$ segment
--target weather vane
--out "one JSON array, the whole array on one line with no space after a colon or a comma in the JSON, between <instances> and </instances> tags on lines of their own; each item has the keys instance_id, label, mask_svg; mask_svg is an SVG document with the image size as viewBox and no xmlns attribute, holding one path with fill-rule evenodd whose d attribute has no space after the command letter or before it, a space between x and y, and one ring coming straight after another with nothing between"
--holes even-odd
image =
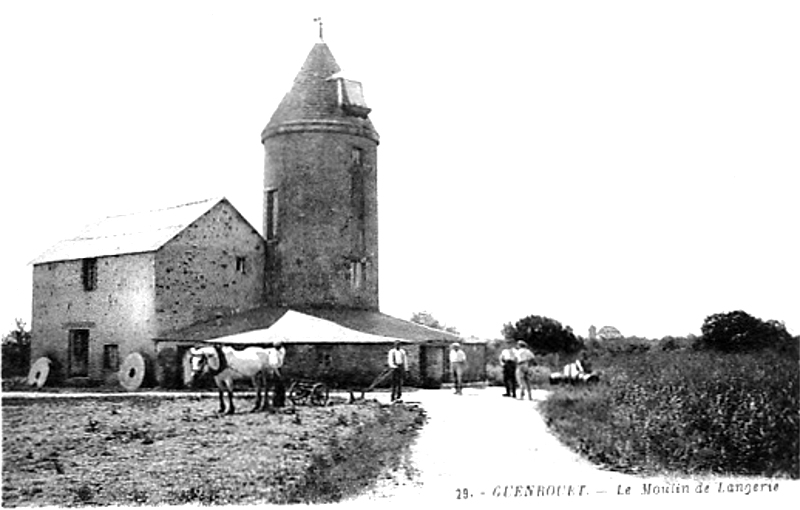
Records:
<instances>
[{"instance_id":1,"label":"weather vane","mask_svg":"<svg viewBox=\"0 0 800 510\"><path fill-rule=\"evenodd\" d=\"M324 41L323 36L323 25L322 18L320 17L316 17L313 21L318 23L319 25L319 35L320 41Z\"/></svg>"}]
</instances>

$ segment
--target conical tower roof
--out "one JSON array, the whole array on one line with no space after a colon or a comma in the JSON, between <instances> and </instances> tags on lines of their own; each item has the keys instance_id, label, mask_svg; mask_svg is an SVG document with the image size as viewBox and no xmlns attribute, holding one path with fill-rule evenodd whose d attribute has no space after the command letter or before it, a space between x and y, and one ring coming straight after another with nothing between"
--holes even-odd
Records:
<instances>
[{"instance_id":1,"label":"conical tower roof","mask_svg":"<svg viewBox=\"0 0 800 510\"><path fill-rule=\"evenodd\" d=\"M370 111L363 102L360 83L345 79L337 75L341 70L326 43L321 42L315 44L294 80L291 90L286 94L262 133L262 141L276 134L288 131L308 130L325 126L325 130L336 130L337 125L343 130L378 140L378 135L367 115Z\"/></svg>"}]
</instances>

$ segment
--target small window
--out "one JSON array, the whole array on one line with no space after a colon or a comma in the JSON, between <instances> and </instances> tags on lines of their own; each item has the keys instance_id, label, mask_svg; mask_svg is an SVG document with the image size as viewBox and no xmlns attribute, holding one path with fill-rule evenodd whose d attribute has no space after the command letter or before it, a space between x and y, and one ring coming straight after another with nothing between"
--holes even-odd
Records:
<instances>
[{"instance_id":1,"label":"small window","mask_svg":"<svg viewBox=\"0 0 800 510\"><path fill-rule=\"evenodd\" d=\"M356 81L339 78L337 81L338 102L346 114L364 118L366 118L371 111L365 102L361 83Z\"/></svg>"},{"instance_id":2,"label":"small window","mask_svg":"<svg viewBox=\"0 0 800 510\"><path fill-rule=\"evenodd\" d=\"M237 256L235 260L235 268L236 272L243 274L247 273L246 272L246 257L242 256Z\"/></svg>"},{"instance_id":3,"label":"small window","mask_svg":"<svg viewBox=\"0 0 800 510\"><path fill-rule=\"evenodd\" d=\"M329 346L322 345L317 347L317 361L319 369L323 370L330 369L333 364L332 348Z\"/></svg>"},{"instance_id":4,"label":"small window","mask_svg":"<svg viewBox=\"0 0 800 510\"><path fill-rule=\"evenodd\" d=\"M265 234L267 240L273 240L277 238L278 228L278 201L277 190L273 189L267 191L266 198L266 209Z\"/></svg>"},{"instance_id":5,"label":"small window","mask_svg":"<svg viewBox=\"0 0 800 510\"><path fill-rule=\"evenodd\" d=\"M357 147L353 147L351 155L351 162L354 167L363 167L363 149Z\"/></svg>"},{"instance_id":6,"label":"small window","mask_svg":"<svg viewBox=\"0 0 800 510\"><path fill-rule=\"evenodd\" d=\"M107 370L116 371L119 369L119 360L118 345L114 344L105 344L103 352L103 368Z\"/></svg>"},{"instance_id":7,"label":"small window","mask_svg":"<svg viewBox=\"0 0 800 510\"><path fill-rule=\"evenodd\" d=\"M350 278L351 288L355 290L361 289L364 286L366 277L366 263L362 261L351 261Z\"/></svg>"},{"instance_id":8,"label":"small window","mask_svg":"<svg viewBox=\"0 0 800 510\"><path fill-rule=\"evenodd\" d=\"M97 285L97 258L88 258L82 260L82 280L84 291L90 291L95 290Z\"/></svg>"}]
</instances>

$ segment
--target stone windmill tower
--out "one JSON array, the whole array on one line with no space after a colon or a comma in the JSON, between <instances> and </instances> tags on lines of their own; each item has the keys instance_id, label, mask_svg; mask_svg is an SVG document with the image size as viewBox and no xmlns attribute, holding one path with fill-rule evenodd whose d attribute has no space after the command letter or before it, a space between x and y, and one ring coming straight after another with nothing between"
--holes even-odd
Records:
<instances>
[{"instance_id":1,"label":"stone windmill tower","mask_svg":"<svg viewBox=\"0 0 800 510\"><path fill-rule=\"evenodd\" d=\"M339 76L340 69L327 45L320 40L310 51L290 90L285 96L261 134L265 151L264 190L264 233L267 243L265 287L268 304L299 308L326 307L378 310L378 268L377 148L379 136L368 117L370 110L365 103L360 83Z\"/></svg>"}]
</instances>

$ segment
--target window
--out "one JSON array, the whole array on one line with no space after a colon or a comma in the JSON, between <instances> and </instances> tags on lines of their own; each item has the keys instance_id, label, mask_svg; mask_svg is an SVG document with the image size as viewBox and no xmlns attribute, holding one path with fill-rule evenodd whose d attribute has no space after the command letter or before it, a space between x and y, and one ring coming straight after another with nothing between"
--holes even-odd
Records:
<instances>
[{"instance_id":1,"label":"window","mask_svg":"<svg viewBox=\"0 0 800 510\"><path fill-rule=\"evenodd\" d=\"M366 104L364 99L362 87L361 83L356 81L339 78L337 80L337 92L339 105L344 110L346 114L366 118L371 110Z\"/></svg>"},{"instance_id":2,"label":"window","mask_svg":"<svg viewBox=\"0 0 800 510\"><path fill-rule=\"evenodd\" d=\"M247 273L246 272L246 257L242 256L236 256L235 261L235 268L236 272L243 274Z\"/></svg>"},{"instance_id":3,"label":"window","mask_svg":"<svg viewBox=\"0 0 800 510\"><path fill-rule=\"evenodd\" d=\"M320 370L327 370L331 368L333 364L332 347L325 345L318 345L316 350L318 366Z\"/></svg>"},{"instance_id":4,"label":"window","mask_svg":"<svg viewBox=\"0 0 800 510\"><path fill-rule=\"evenodd\" d=\"M89 346L89 330L85 329L73 329L69 331L68 372L71 377L83 377L88 376Z\"/></svg>"},{"instance_id":5,"label":"window","mask_svg":"<svg viewBox=\"0 0 800 510\"><path fill-rule=\"evenodd\" d=\"M353 147L351 154L351 162L353 166L359 168L363 166L363 149L357 147Z\"/></svg>"},{"instance_id":6,"label":"window","mask_svg":"<svg viewBox=\"0 0 800 510\"><path fill-rule=\"evenodd\" d=\"M266 199L266 217L265 234L267 240L273 240L277 238L278 228L278 198L276 189L267 190Z\"/></svg>"},{"instance_id":7,"label":"window","mask_svg":"<svg viewBox=\"0 0 800 510\"><path fill-rule=\"evenodd\" d=\"M116 371L119 369L119 360L118 345L114 344L105 344L103 352L103 368L107 370Z\"/></svg>"},{"instance_id":8,"label":"window","mask_svg":"<svg viewBox=\"0 0 800 510\"><path fill-rule=\"evenodd\" d=\"M355 252L359 254L363 254L365 247L365 228L366 204L365 177L363 169L363 151L359 148L353 148L352 159L351 182L351 213L353 220L352 242Z\"/></svg>"},{"instance_id":9,"label":"window","mask_svg":"<svg viewBox=\"0 0 800 510\"><path fill-rule=\"evenodd\" d=\"M90 291L95 290L97 285L97 258L88 258L82 260L82 280L84 291Z\"/></svg>"},{"instance_id":10,"label":"window","mask_svg":"<svg viewBox=\"0 0 800 510\"><path fill-rule=\"evenodd\" d=\"M363 261L352 261L350 271L350 278L351 288L355 290L361 289L364 285L366 277L366 263Z\"/></svg>"}]
</instances>

